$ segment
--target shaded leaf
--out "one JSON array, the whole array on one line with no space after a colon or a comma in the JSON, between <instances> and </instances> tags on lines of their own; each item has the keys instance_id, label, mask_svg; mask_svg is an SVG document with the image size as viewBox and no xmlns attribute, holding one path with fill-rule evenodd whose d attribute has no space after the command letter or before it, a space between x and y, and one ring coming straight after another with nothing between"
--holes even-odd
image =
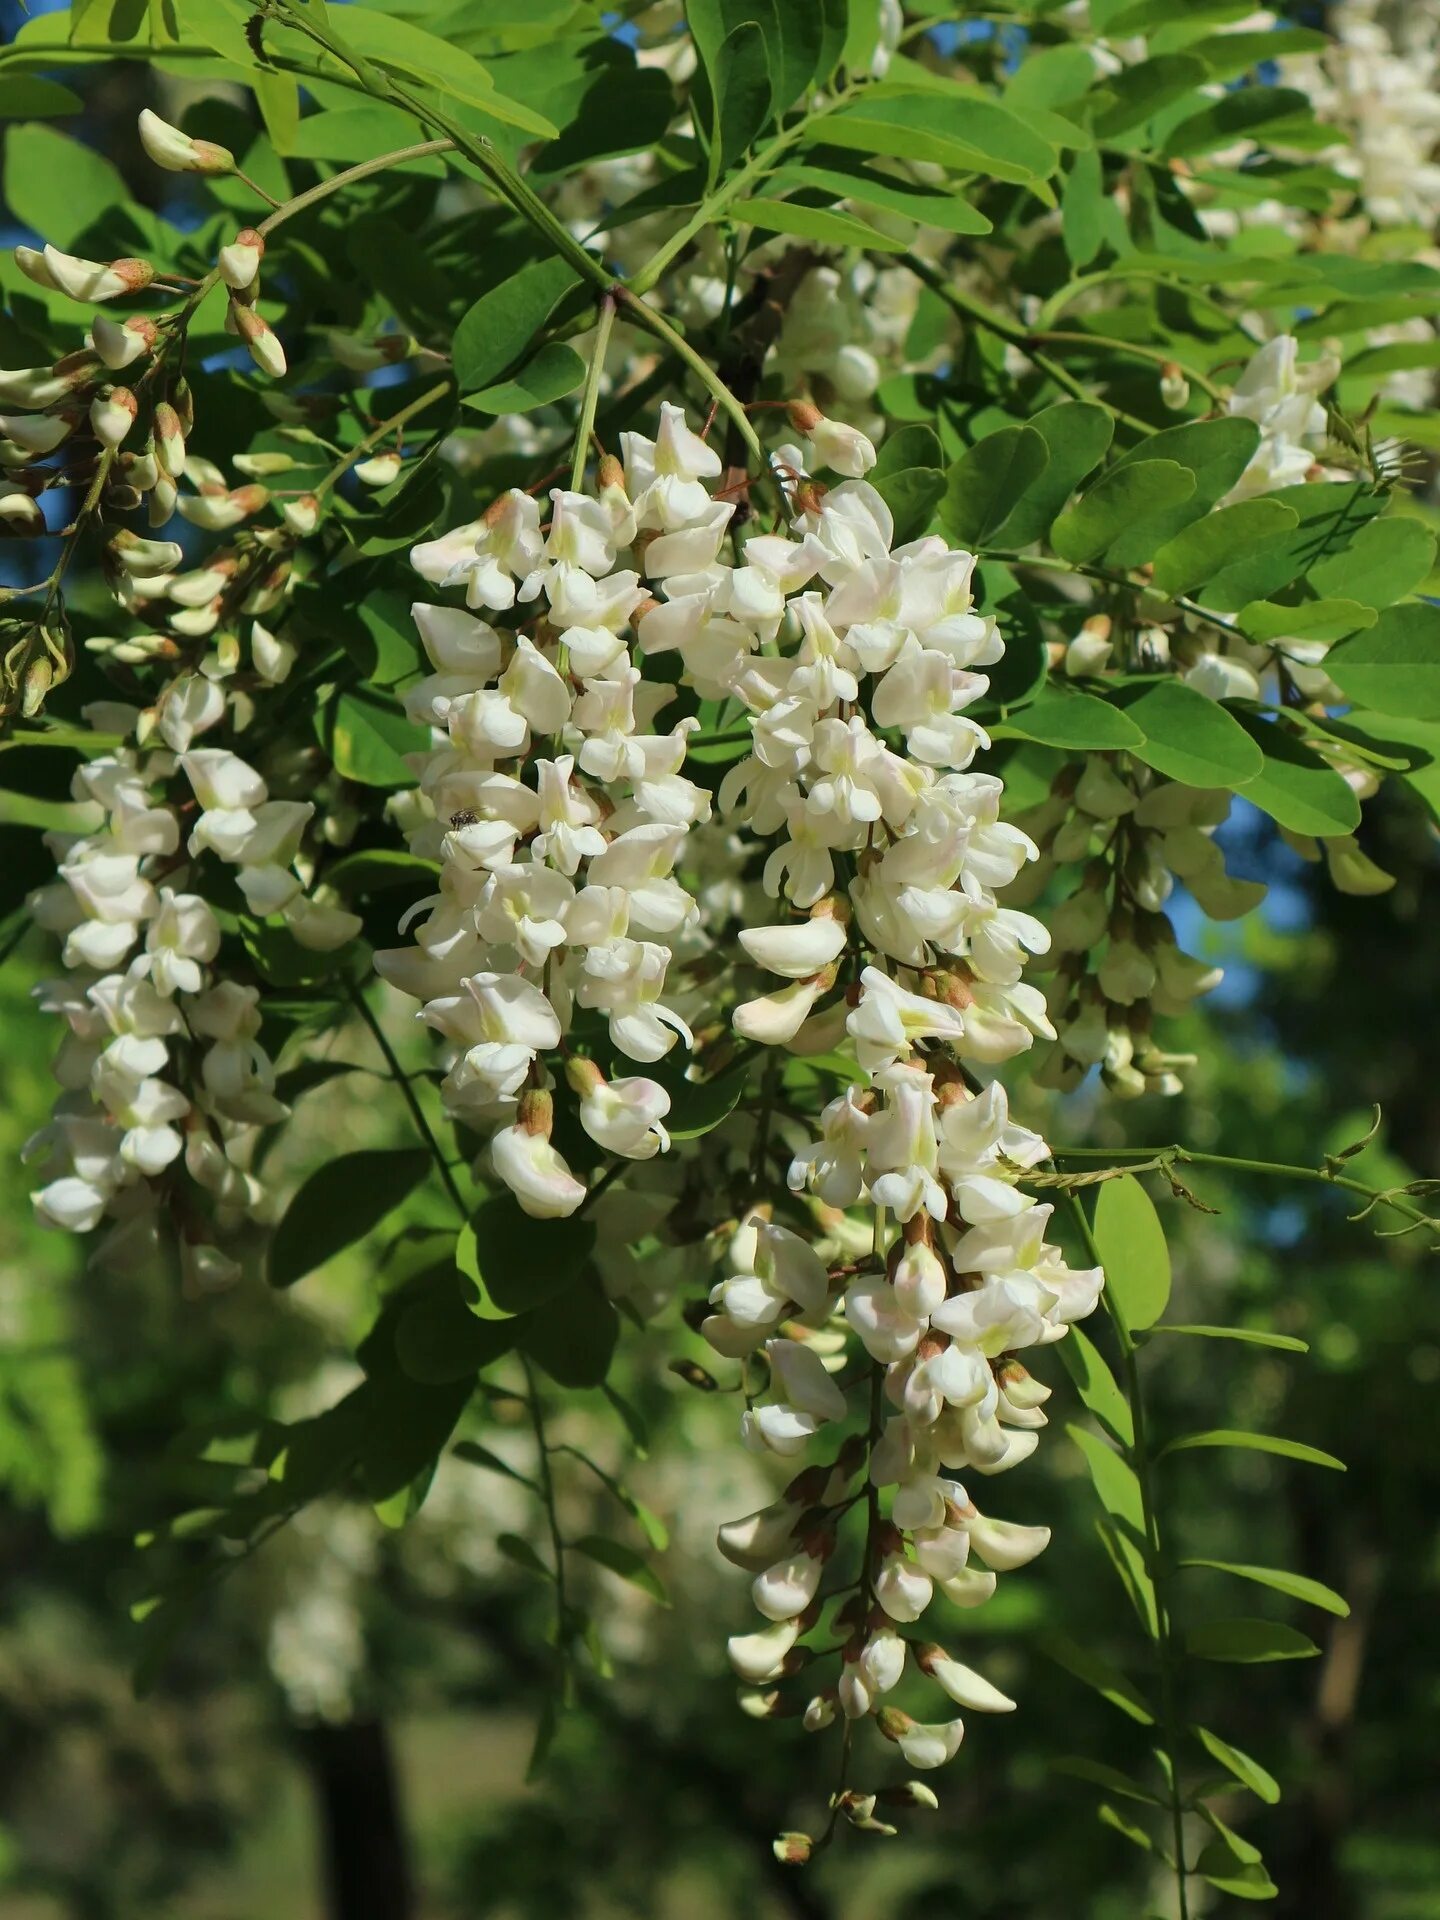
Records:
<instances>
[{"instance_id":1,"label":"shaded leaf","mask_svg":"<svg viewBox=\"0 0 1440 1920\"><path fill-rule=\"evenodd\" d=\"M1408 602L1385 609L1369 630L1341 643L1325 656L1326 672L1351 700L1382 712L1420 720L1440 718L1440 607L1424 602Z\"/></svg>"},{"instance_id":2,"label":"shaded leaf","mask_svg":"<svg viewBox=\"0 0 1440 1920\"><path fill-rule=\"evenodd\" d=\"M1013 512L1030 488L1042 477L1050 458L1045 438L1028 426L1006 427L976 443L948 471L940 520L951 539L969 548L982 547Z\"/></svg>"},{"instance_id":3,"label":"shaded leaf","mask_svg":"<svg viewBox=\"0 0 1440 1920\"><path fill-rule=\"evenodd\" d=\"M1125 1327L1134 1332L1151 1326L1163 1312L1170 1296L1171 1268L1164 1231L1152 1202L1139 1180L1128 1174L1101 1184L1095 1207L1094 1235L1105 1272L1104 1299Z\"/></svg>"},{"instance_id":4,"label":"shaded leaf","mask_svg":"<svg viewBox=\"0 0 1440 1920\"><path fill-rule=\"evenodd\" d=\"M1236 1617L1197 1624L1186 1629L1183 1640L1186 1653L1192 1657L1225 1663L1256 1664L1316 1656L1320 1650L1306 1635L1283 1623L1258 1618Z\"/></svg>"},{"instance_id":5,"label":"shaded leaf","mask_svg":"<svg viewBox=\"0 0 1440 1920\"><path fill-rule=\"evenodd\" d=\"M1253 1582L1320 1608L1341 1617L1348 1617L1350 1610L1348 1603L1330 1587L1317 1580L1285 1570L1199 1558L1186 1558L1177 1562L1180 1567L1207 1569L1227 1573Z\"/></svg>"},{"instance_id":6,"label":"shaded leaf","mask_svg":"<svg viewBox=\"0 0 1440 1920\"><path fill-rule=\"evenodd\" d=\"M664 1607L670 1604L663 1582L645 1558L634 1550L604 1536L591 1534L572 1542L573 1550L581 1553L639 1588Z\"/></svg>"},{"instance_id":7,"label":"shaded leaf","mask_svg":"<svg viewBox=\"0 0 1440 1920\"><path fill-rule=\"evenodd\" d=\"M366 1150L342 1156L314 1172L292 1200L278 1226L270 1250L269 1275L272 1286L289 1287L360 1238L400 1205L431 1171L428 1152L418 1149Z\"/></svg>"},{"instance_id":8,"label":"shaded leaf","mask_svg":"<svg viewBox=\"0 0 1440 1920\"><path fill-rule=\"evenodd\" d=\"M1058 1343L1059 1356L1087 1408L1118 1443L1127 1448L1134 1445L1133 1420L1128 1403L1102 1355L1078 1326L1072 1326L1064 1340Z\"/></svg>"},{"instance_id":9,"label":"shaded leaf","mask_svg":"<svg viewBox=\"0 0 1440 1920\"><path fill-rule=\"evenodd\" d=\"M1142 1725L1156 1725L1156 1718L1133 1683L1110 1663L1061 1632L1052 1630L1041 1635L1038 1644L1041 1652L1074 1677L1100 1695L1131 1719Z\"/></svg>"},{"instance_id":10,"label":"shaded leaf","mask_svg":"<svg viewBox=\"0 0 1440 1920\"><path fill-rule=\"evenodd\" d=\"M1170 506L1189 499L1195 492L1195 474L1172 460L1149 459L1110 469L1080 500L1060 514L1051 529L1051 541L1059 557L1081 564L1099 558L1132 527L1137 518L1159 506Z\"/></svg>"},{"instance_id":11,"label":"shaded leaf","mask_svg":"<svg viewBox=\"0 0 1440 1920\"><path fill-rule=\"evenodd\" d=\"M1276 1436L1240 1430L1218 1429L1183 1436L1172 1441L1162 1449L1160 1457L1180 1451L1218 1447L1257 1451L1290 1458L1304 1463L1345 1471L1345 1464L1334 1456L1307 1444Z\"/></svg>"},{"instance_id":12,"label":"shaded leaf","mask_svg":"<svg viewBox=\"0 0 1440 1920\"><path fill-rule=\"evenodd\" d=\"M1261 771L1245 783L1242 796L1292 832L1324 838L1350 833L1361 823L1361 804L1351 786L1296 736L1277 722L1267 722L1256 715L1240 713L1235 716L1265 755Z\"/></svg>"},{"instance_id":13,"label":"shaded leaf","mask_svg":"<svg viewBox=\"0 0 1440 1920\"><path fill-rule=\"evenodd\" d=\"M1235 1778L1267 1804L1277 1804L1282 1796L1279 1784L1269 1772L1250 1756L1205 1728L1196 1726L1191 1729L1194 1736L1211 1756Z\"/></svg>"}]
</instances>

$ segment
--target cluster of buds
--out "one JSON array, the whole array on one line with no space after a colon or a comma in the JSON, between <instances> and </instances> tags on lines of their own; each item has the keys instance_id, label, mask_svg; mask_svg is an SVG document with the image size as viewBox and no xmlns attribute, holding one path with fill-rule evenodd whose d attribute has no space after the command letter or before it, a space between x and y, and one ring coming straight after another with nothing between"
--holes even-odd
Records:
<instances>
[{"instance_id":1,"label":"cluster of buds","mask_svg":"<svg viewBox=\"0 0 1440 1920\"><path fill-rule=\"evenodd\" d=\"M1163 1051L1152 1035L1153 1016L1180 1016L1195 998L1219 985L1223 971L1183 952L1164 908L1179 879L1211 920L1230 921L1247 913L1264 897L1264 885L1230 876L1214 834L1231 810L1229 792L1199 790L1162 778L1128 755L1093 754L1081 770L1063 769L1046 800L1024 816L1024 825L1040 846L1043 858L1021 884L1022 895L1032 897L1058 867L1082 866L1077 888L1046 916L1052 943L1045 964L1055 968L1047 1003L1059 1039L1036 1075L1042 1084L1069 1090L1097 1065L1108 1088L1121 1097L1180 1091L1180 1071L1194 1060Z\"/></svg>"}]
</instances>

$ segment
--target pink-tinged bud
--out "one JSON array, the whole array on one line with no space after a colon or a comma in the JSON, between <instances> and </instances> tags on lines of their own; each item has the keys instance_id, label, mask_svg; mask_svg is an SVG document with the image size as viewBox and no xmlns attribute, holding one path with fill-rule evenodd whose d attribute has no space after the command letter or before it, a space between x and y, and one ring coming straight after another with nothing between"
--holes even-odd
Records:
<instances>
[{"instance_id":1,"label":"pink-tinged bud","mask_svg":"<svg viewBox=\"0 0 1440 1920\"><path fill-rule=\"evenodd\" d=\"M603 1072L593 1060L573 1055L566 1063L565 1074L568 1083L574 1091L583 1096L589 1095L607 1084Z\"/></svg>"},{"instance_id":2,"label":"pink-tinged bud","mask_svg":"<svg viewBox=\"0 0 1440 1920\"><path fill-rule=\"evenodd\" d=\"M91 335L96 353L107 368L113 371L120 371L137 359L153 352L159 334L155 324L145 316L132 316L121 323L104 314L97 314L92 324Z\"/></svg>"},{"instance_id":3,"label":"pink-tinged bud","mask_svg":"<svg viewBox=\"0 0 1440 1920\"><path fill-rule=\"evenodd\" d=\"M772 1850L782 1865L797 1866L806 1864L811 1856L814 1843L810 1835L796 1831L787 1831L778 1835L772 1845Z\"/></svg>"},{"instance_id":4,"label":"pink-tinged bud","mask_svg":"<svg viewBox=\"0 0 1440 1920\"><path fill-rule=\"evenodd\" d=\"M280 510L287 527L298 537L308 537L317 527L320 515L320 502L314 494L306 493L294 499L282 501Z\"/></svg>"},{"instance_id":5,"label":"pink-tinged bud","mask_svg":"<svg viewBox=\"0 0 1440 1920\"><path fill-rule=\"evenodd\" d=\"M157 459L162 470L174 481L182 477L185 465L185 437L177 409L167 401L157 405L154 410L153 423Z\"/></svg>"},{"instance_id":6,"label":"pink-tinged bud","mask_svg":"<svg viewBox=\"0 0 1440 1920\"><path fill-rule=\"evenodd\" d=\"M818 408L810 401L794 400L788 403L786 410L788 420L793 430L806 438L823 421L824 417Z\"/></svg>"},{"instance_id":7,"label":"pink-tinged bud","mask_svg":"<svg viewBox=\"0 0 1440 1920\"><path fill-rule=\"evenodd\" d=\"M140 112L138 126L142 145L152 161L165 170L213 175L234 173L236 162L228 149L209 141L194 139L147 108Z\"/></svg>"},{"instance_id":8,"label":"pink-tinged bud","mask_svg":"<svg viewBox=\"0 0 1440 1920\"><path fill-rule=\"evenodd\" d=\"M227 286L237 291L248 289L256 280L265 249L264 236L255 228L246 228L237 233L235 240L220 249L218 259L219 275Z\"/></svg>"},{"instance_id":9,"label":"pink-tinged bud","mask_svg":"<svg viewBox=\"0 0 1440 1920\"><path fill-rule=\"evenodd\" d=\"M80 300L100 302L143 290L155 277L152 263L133 257L124 257L105 263L70 255L48 245L44 250L44 262L54 288Z\"/></svg>"},{"instance_id":10,"label":"pink-tinged bud","mask_svg":"<svg viewBox=\"0 0 1440 1920\"><path fill-rule=\"evenodd\" d=\"M287 369L286 357L277 336L257 311L242 305L232 299L229 310L236 332L247 347L254 361L260 369L276 379L283 378Z\"/></svg>"},{"instance_id":11,"label":"pink-tinged bud","mask_svg":"<svg viewBox=\"0 0 1440 1920\"><path fill-rule=\"evenodd\" d=\"M75 413L32 415L0 414L0 435L9 440L26 456L42 456L53 451L73 432L80 416Z\"/></svg>"},{"instance_id":12,"label":"pink-tinged bud","mask_svg":"<svg viewBox=\"0 0 1440 1920\"><path fill-rule=\"evenodd\" d=\"M616 489L624 491L626 484L625 468L615 455L607 454L600 459L597 472L597 482L599 490Z\"/></svg>"},{"instance_id":13,"label":"pink-tinged bud","mask_svg":"<svg viewBox=\"0 0 1440 1920\"><path fill-rule=\"evenodd\" d=\"M880 1789L876 1797L880 1804L922 1809L934 1811L939 1809L939 1799L929 1787L919 1781L908 1781L899 1785Z\"/></svg>"},{"instance_id":14,"label":"pink-tinged bud","mask_svg":"<svg viewBox=\"0 0 1440 1920\"><path fill-rule=\"evenodd\" d=\"M125 387L115 387L95 397L90 409L90 422L92 430L102 446L112 451L117 449L133 427L138 416L138 403L132 391Z\"/></svg>"},{"instance_id":15,"label":"pink-tinged bud","mask_svg":"<svg viewBox=\"0 0 1440 1920\"><path fill-rule=\"evenodd\" d=\"M946 1723L928 1725L917 1722L897 1708L883 1708L874 1716L881 1735L897 1744L910 1765L925 1770L944 1764L959 1748L964 1733L963 1722L957 1719Z\"/></svg>"}]
</instances>

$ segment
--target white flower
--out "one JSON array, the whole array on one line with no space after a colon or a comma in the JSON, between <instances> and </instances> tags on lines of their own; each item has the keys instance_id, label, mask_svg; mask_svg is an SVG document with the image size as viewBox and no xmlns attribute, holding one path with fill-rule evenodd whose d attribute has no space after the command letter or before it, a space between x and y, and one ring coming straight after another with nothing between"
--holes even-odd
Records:
<instances>
[{"instance_id":1,"label":"white flower","mask_svg":"<svg viewBox=\"0 0 1440 1920\"><path fill-rule=\"evenodd\" d=\"M944 1038L959 1044L966 1036L966 1022L959 1010L940 1001L925 998L902 987L877 968L868 966L862 973L860 1003L846 1020L861 1066L871 1073L905 1056L917 1039Z\"/></svg>"},{"instance_id":2,"label":"white flower","mask_svg":"<svg viewBox=\"0 0 1440 1920\"><path fill-rule=\"evenodd\" d=\"M669 1136L661 1123L671 1104L669 1093L655 1081L640 1077L619 1078L608 1082L602 1080L584 1092L579 1109L580 1122L588 1135L607 1151L635 1160L646 1160L669 1148Z\"/></svg>"},{"instance_id":3,"label":"white flower","mask_svg":"<svg viewBox=\"0 0 1440 1920\"><path fill-rule=\"evenodd\" d=\"M495 1171L511 1190L525 1213L536 1218L566 1217L576 1212L586 1197L586 1186L571 1173L560 1153L543 1134L530 1131L521 1123L498 1131L490 1144Z\"/></svg>"},{"instance_id":4,"label":"white flower","mask_svg":"<svg viewBox=\"0 0 1440 1920\"><path fill-rule=\"evenodd\" d=\"M141 141L147 154L155 164L170 171L215 174L234 172L235 159L227 149L214 143L194 139L147 108L140 112L138 124Z\"/></svg>"}]
</instances>

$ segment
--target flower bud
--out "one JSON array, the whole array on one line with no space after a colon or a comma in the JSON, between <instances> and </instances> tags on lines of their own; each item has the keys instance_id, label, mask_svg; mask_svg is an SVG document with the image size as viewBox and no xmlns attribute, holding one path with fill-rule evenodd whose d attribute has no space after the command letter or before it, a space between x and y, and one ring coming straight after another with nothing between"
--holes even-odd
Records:
<instances>
[{"instance_id":1,"label":"flower bud","mask_svg":"<svg viewBox=\"0 0 1440 1920\"><path fill-rule=\"evenodd\" d=\"M287 678L297 656L295 646L281 639L256 620L251 625L250 639L251 657L256 671L267 684L279 684Z\"/></svg>"},{"instance_id":2,"label":"flower bud","mask_svg":"<svg viewBox=\"0 0 1440 1920\"><path fill-rule=\"evenodd\" d=\"M232 298L228 311L236 332L247 347L257 366L275 379L283 378L287 369L287 361L279 339L257 311L239 304Z\"/></svg>"},{"instance_id":3,"label":"flower bud","mask_svg":"<svg viewBox=\"0 0 1440 1920\"><path fill-rule=\"evenodd\" d=\"M112 451L118 448L134 425L138 415L138 403L132 391L125 387L114 387L96 397L91 405L89 418L92 430L102 446Z\"/></svg>"},{"instance_id":4,"label":"flower bud","mask_svg":"<svg viewBox=\"0 0 1440 1920\"><path fill-rule=\"evenodd\" d=\"M281 514L291 532L297 536L303 538L314 532L320 518L320 502L313 493L305 493L294 499L281 502Z\"/></svg>"},{"instance_id":5,"label":"flower bud","mask_svg":"<svg viewBox=\"0 0 1440 1920\"><path fill-rule=\"evenodd\" d=\"M814 1844L811 1836L799 1831L787 1831L778 1835L772 1845L772 1850L782 1865L795 1866L806 1864L810 1859Z\"/></svg>"},{"instance_id":6,"label":"flower bud","mask_svg":"<svg viewBox=\"0 0 1440 1920\"><path fill-rule=\"evenodd\" d=\"M153 321L144 316L132 316L121 323L104 314L97 314L92 322L91 335L95 351L105 366L112 371L120 371L137 359L153 352L159 333Z\"/></svg>"},{"instance_id":7,"label":"flower bud","mask_svg":"<svg viewBox=\"0 0 1440 1920\"><path fill-rule=\"evenodd\" d=\"M9 526L18 527L27 533L42 531L45 525L43 513L37 501L25 492L17 490L0 490L0 521Z\"/></svg>"},{"instance_id":8,"label":"flower bud","mask_svg":"<svg viewBox=\"0 0 1440 1920\"><path fill-rule=\"evenodd\" d=\"M398 478L402 468L402 458L397 452L387 452L357 463L353 469L356 477L362 484L374 488L380 488L389 485Z\"/></svg>"},{"instance_id":9,"label":"flower bud","mask_svg":"<svg viewBox=\"0 0 1440 1920\"><path fill-rule=\"evenodd\" d=\"M141 291L154 279L154 268L149 262L133 257L124 257L105 263L70 255L48 245L44 248L44 262L52 286L74 298L98 303L130 293Z\"/></svg>"},{"instance_id":10,"label":"flower bud","mask_svg":"<svg viewBox=\"0 0 1440 1920\"><path fill-rule=\"evenodd\" d=\"M235 240L220 249L218 256L218 266L221 279L229 287L237 292L249 289L256 280L265 248L264 237L255 228L246 228L237 233Z\"/></svg>"},{"instance_id":11,"label":"flower bud","mask_svg":"<svg viewBox=\"0 0 1440 1920\"><path fill-rule=\"evenodd\" d=\"M1185 407L1190 397L1190 384L1179 366L1173 362L1166 362L1161 369L1160 391L1163 403L1169 410L1178 411Z\"/></svg>"},{"instance_id":12,"label":"flower bud","mask_svg":"<svg viewBox=\"0 0 1440 1920\"><path fill-rule=\"evenodd\" d=\"M114 534L107 546L107 554L128 574L135 578L150 579L173 572L183 559L183 549L173 542L147 540L126 529Z\"/></svg>"},{"instance_id":13,"label":"flower bud","mask_svg":"<svg viewBox=\"0 0 1440 1920\"><path fill-rule=\"evenodd\" d=\"M236 165L234 157L225 147L209 141L194 139L147 108L139 114L138 126L141 142L150 160L165 170L213 175L234 173Z\"/></svg>"},{"instance_id":14,"label":"flower bud","mask_svg":"<svg viewBox=\"0 0 1440 1920\"><path fill-rule=\"evenodd\" d=\"M168 400L157 405L154 410L153 428L156 444L156 454L160 468L175 481L183 475L185 466L185 437L177 410Z\"/></svg>"},{"instance_id":15,"label":"flower bud","mask_svg":"<svg viewBox=\"0 0 1440 1920\"><path fill-rule=\"evenodd\" d=\"M0 413L0 433L25 455L42 456L53 451L72 433L79 417L74 414L21 415Z\"/></svg>"},{"instance_id":16,"label":"flower bud","mask_svg":"<svg viewBox=\"0 0 1440 1920\"><path fill-rule=\"evenodd\" d=\"M0 370L0 402L26 410L40 410L65 400L76 386L84 383L84 374L78 376L73 372L58 372L49 366L24 369Z\"/></svg>"}]
</instances>

